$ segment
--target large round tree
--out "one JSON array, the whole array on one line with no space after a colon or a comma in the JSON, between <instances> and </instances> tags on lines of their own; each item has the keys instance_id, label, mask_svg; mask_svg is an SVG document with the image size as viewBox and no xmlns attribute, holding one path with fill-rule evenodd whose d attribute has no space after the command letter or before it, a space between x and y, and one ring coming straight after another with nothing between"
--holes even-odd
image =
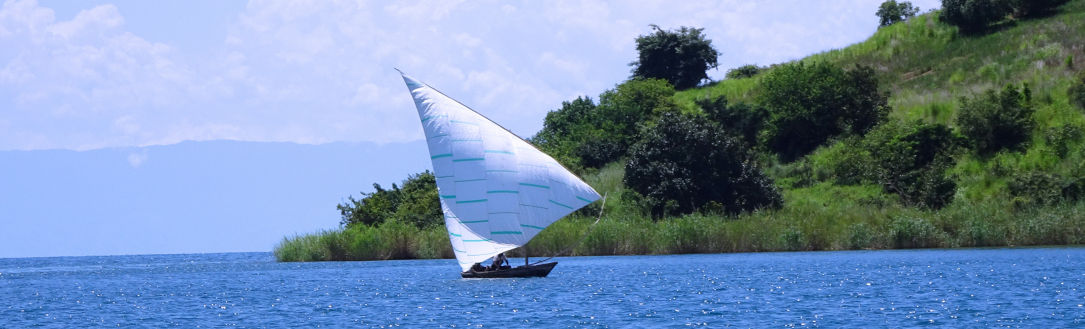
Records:
<instances>
[{"instance_id":1,"label":"large round tree","mask_svg":"<svg viewBox=\"0 0 1085 329\"><path fill-rule=\"evenodd\" d=\"M624 179L627 186L646 198L654 216L688 213L701 209L710 203L728 213L736 213L766 207L778 207L782 201L781 196L771 180L761 172L741 142L727 135L717 126L702 119L671 113L664 113L655 126L645 130L642 140L632 146L626 168Z\"/></svg>"},{"instance_id":2,"label":"large round tree","mask_svg":"<svg viewBox=\"0 0 1085 329\"><path fill-rule=\"evenodd\" d=\"M682 27L675 31L665 31L654 25L650 25L655 32L637 37L636 42L639 55L638 60L629 65L634 67L632 75L636 78L654 78L665 79L678 89L688 89L696 86L703 80L708 78L706 71L710 68L716 68L718 64L717 59L719 55L718 51L712 47L711 42L702 34L703 28L696 28Z\"/></svg>"}]
</instances>

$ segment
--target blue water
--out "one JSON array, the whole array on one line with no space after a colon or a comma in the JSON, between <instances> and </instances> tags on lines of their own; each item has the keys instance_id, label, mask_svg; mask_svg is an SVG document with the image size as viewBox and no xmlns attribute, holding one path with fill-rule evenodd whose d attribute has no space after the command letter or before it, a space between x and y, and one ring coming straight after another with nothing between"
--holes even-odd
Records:
<instances>
[{"instance_id":1,"label":"blue water","mask_svg":"<svg viewBox=\"0 0 1085 329\"><path fill-rule=\"evenodd\" d=\"M204 327L240 326L371 327L409 326L432 327L657 327L661 326L762 327L1017 327L1064 328L1085 327L1085 248L815 252L563 258L547 279L460 279L454 260L301 263L276 263L268 253L251 253L0 259L0 327L78 327L87 326Z\"/></svg>"}]
</instances>

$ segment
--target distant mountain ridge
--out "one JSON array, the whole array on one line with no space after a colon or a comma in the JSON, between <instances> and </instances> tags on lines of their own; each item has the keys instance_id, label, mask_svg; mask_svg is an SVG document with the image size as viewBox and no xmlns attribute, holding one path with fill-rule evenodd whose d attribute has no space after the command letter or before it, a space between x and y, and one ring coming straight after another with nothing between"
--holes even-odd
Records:
<instances>
[{"instance_id":1,"label":"distant mountain ridge","mask_svg":"<svg viewBox=\"0 0 1085 329\"><path fill-rule=\"evenodd\" d=\"M202 141L160 146L111 148L85 151L51 150L29 151L0 151L0 238L0 257L93 255L251 251L266 251L285 235L312 232L315 228L334 227L338 224L337 201L360 192L372 190L372 183L390 184L407 175L427 169L426 147L423 142L384 144L343 142L315 145L273 142Z\"/></svg>"}]
</instances>

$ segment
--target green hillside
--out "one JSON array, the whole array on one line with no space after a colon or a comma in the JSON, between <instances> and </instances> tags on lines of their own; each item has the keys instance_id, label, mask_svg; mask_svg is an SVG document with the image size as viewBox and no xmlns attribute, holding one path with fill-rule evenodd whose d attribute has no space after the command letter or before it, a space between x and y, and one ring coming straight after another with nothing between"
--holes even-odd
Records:
<instances>
[{"instance_id":1,"label":"green hillside","mask_svg":"<svg viewBox=\"0 0 1085 329\"><path fill-rule=\"evenodd\" d=\"M628 156L594 169L570 159L568 145L544 145L543 149L566 150L556 155L607 198L603 219L593 226L599 203L552 225L527 245L534 255L553 255L575 244L574 255L587 255L937 247L1007 246L1085 243L1085 148L1085 110L1071 105L1067 92L1085 66L1085 0L1066 2L1052 16L1002 21L987 34L966 36L939 20L937 11L882 28L864 42L810 56L798 61L805 64L828 63L842 68L871 67L882 91L888 92L889 120L866 135L836 136L810 153L793 161L783 161L761 146L753 148L755 159L782 194L782 206L737 213L706 206L688 215L651 216L640 196L624 186ZM948 127L955 135L961 135L962 98L978 100L989 90L999 91L1009 85L1022 92L1032 120L1028 140L1019 147L988 153L965 150L949 152L944 175L953 187L945 206L921 206L897 193L888 193L889 185L856 173L857 157L869 157L880 149L856 151L863 145L893 146L901 142L892 132ZM284 239L274 253L282 261L453 257L440 220L412 226L399 219L369 218L366 225L346 225L343 229ZM723 95L730 104L757 104L765 78L791 62L766 68L753 77L718 81L707 86L675 92L669 99L652 99L651 113L672 108L683 114L704 117L703 102ZM599 97L598 111L593 102L589 110L610 114L607 103L625 88L650 88L623 84ZM392 217L401 216L402 209L385 211ZM536 136L534 142L547 142L546 136ZM923 168L908 174L926 175ZM937 125L909 125L910 121ZM596 131L583 136L605 136Z\"/></svg>"}]
</instances>

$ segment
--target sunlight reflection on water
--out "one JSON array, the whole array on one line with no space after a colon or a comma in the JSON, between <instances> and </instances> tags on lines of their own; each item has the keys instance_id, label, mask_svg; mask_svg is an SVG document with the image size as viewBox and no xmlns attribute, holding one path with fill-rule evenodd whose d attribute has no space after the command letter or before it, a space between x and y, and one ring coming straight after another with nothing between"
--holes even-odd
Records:
<instances>
[{"instance_id":1,"label":"sunlight reflection on water","mask_svg":"<svg viewBox=\"0 0 1085 329\"><path fill-rule=\"evenodd\" d=\"M341 326L545 326L654 327L665 325L764 327L848 327L975 326L1080 327L1085 324L1085 248L1039 248L1021 249L919 250L592 257L563 258L548 279L460 279L453 260L303 263L275 263L270 253L0 259L0 327L117 325L126 326Z\"/></svg>"}]
</instances>

